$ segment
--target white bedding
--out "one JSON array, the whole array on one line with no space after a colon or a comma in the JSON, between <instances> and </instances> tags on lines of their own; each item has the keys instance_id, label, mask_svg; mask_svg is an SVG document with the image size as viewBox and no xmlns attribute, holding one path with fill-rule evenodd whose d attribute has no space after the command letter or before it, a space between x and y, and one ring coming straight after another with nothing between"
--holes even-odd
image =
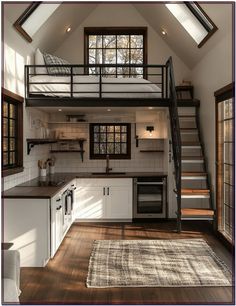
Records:
<instances>
[{"instance_id":1,"label":"white bedding","mask_svg":"<svg viewBox=\"0 0 236 306\"><path fill-rule=\"evenodd\" d=\"M160 88L156 85L147 80L138 78L102 78L102 98L157 98L161 97ZM42 76L34 76L30 78L30 83L33 82L41 83L43 82L48 84L30 84L30 94L42 94L46 96L70 97L70 77L64 76L57 76L46 75ZM88 84L73 84L73 97L99 97L99 77L93 76L73 76L73 82L84 83ZM55 82L63 82L69 84L55 84ZM105 84L112 82L116 84ZM54 82L54 85L49 83ZM63 93L57 93L58 91ZM98 84L91 84L96 83ZM132 84L137 83L139 84ZM109 92L111 93L104 93Z\"/></svg>"}]
</instances>

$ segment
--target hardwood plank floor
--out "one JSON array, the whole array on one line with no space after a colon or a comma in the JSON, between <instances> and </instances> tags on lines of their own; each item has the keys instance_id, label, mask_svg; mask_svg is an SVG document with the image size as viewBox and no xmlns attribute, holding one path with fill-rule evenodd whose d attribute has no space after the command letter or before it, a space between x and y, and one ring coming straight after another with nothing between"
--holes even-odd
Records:
<instances>
[{"instance_id":1,"label":"hardwood plank floor","mask_svg":"<svg viewBox=\"0 0 236 306\"><path fill-rule=\"evenodd\" d=\"M85 284L87 275L89 261L93 240L100 239L166 239L197 238L204 238L223 261L230 267L232 267L232 257L229 251L212 235L209 223L187 221L183 222L183 230L181 234L175 232L176 222L165 221L156 223L74 223L67 234L54 258L49 262L45 268L21 268L21 287L22 293L20 297L21 304L134 304L234 304L232 288L228 287L162 288L108 288L102 289L86 288Z\"/></svg>"}]
</instances>

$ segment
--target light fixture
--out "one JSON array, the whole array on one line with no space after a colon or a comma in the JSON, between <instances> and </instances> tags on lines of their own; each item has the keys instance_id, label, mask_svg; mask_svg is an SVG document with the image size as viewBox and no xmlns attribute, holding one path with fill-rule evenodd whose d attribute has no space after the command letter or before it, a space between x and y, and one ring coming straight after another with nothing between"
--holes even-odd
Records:
<instances>
[{"instance_id":1,"label":"light fixture","mask_svg":"<svg viewBox=\"0 0 236 306\"><path fill-rule=\"evenodd\" d=\"M164 36L167 35L167 34L166 30L162 29L161 32Z\"/></svg>"},{"instance_id":2,"label":"light fixture","mask_svg":"<svg viewBox=\"0 0 236 306\"><path fill-rule=\"evenodd\" d=\"M66 30L67 34L68 33L71 31L71 27L68 27Z\"/></svg>"},{"instance_id":3,"label":"light fixture","mask_svg":"<svg viewBox=\"0 0 236 306\"><path fill-rule=\"evenodd\" d=\"M112 109L107 109L108 112L112 111L110 110Z\"/></svg>"},{"instance_id":4,"label":"light fixture","mask_svg":"<svg viewBox=\"0 0 236 306\"><path fill-rule=\"evenodd\" d=\"M61 110L63 109L58 109L59 112L63 111Z\"/></svg>"},{"instance_id":5,"label":"light fixture","mask_svg":"<svg viewBox=\"0 0 236 306\"><path fill-rule=\"evenodd\" d=\"M149 110L152 110L154 108L152 107L148 107Z\"/></svg>"},{"instance_id":6,"label":"light fixture","mask_svg":"<svg viewBox=\"0 0 236 306\"><path fill-rule=\"evenodd\" d=\"M154 126L146 126L146 130L149 131L149 135L151 138L152 134L153 130L154 132Z\"/></svg>"}]
</instances>

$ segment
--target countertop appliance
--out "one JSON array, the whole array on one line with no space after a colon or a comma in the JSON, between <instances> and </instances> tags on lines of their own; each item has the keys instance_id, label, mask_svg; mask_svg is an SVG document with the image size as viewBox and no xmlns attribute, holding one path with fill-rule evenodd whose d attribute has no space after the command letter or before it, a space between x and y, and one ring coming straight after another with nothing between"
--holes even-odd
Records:
<instances>
[{"instance_id":1,"label":"countertop appliance","mask_svg":"<svg viewBox=\"0 0 236 306\"><path fill-rule=\"evenodd\" d=\"M166 177L162 176L163 177L139 177L134 179L133 211L133 218L167 218L167 204L166 193L167 195L166 188Z\"/></svg>"}]
</instances>

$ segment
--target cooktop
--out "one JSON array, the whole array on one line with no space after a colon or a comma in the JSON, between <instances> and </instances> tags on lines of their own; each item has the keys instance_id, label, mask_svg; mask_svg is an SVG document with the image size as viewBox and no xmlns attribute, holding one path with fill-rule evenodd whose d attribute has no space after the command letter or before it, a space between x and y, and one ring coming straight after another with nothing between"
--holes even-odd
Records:
<instances>
[{"instance_id":1,"label":"cooktop","mask_svg":"<svg viewBox=\"0 0 236 306\"><path fill-rule=\"evenodd\" d=\"M31 180L22 184L18 185L20 187L51 187L49 186L54 187L62 185L62 184L66 182L62 180L58 180L46 178L38 178Z\"/></svg>"}]
</instances>

